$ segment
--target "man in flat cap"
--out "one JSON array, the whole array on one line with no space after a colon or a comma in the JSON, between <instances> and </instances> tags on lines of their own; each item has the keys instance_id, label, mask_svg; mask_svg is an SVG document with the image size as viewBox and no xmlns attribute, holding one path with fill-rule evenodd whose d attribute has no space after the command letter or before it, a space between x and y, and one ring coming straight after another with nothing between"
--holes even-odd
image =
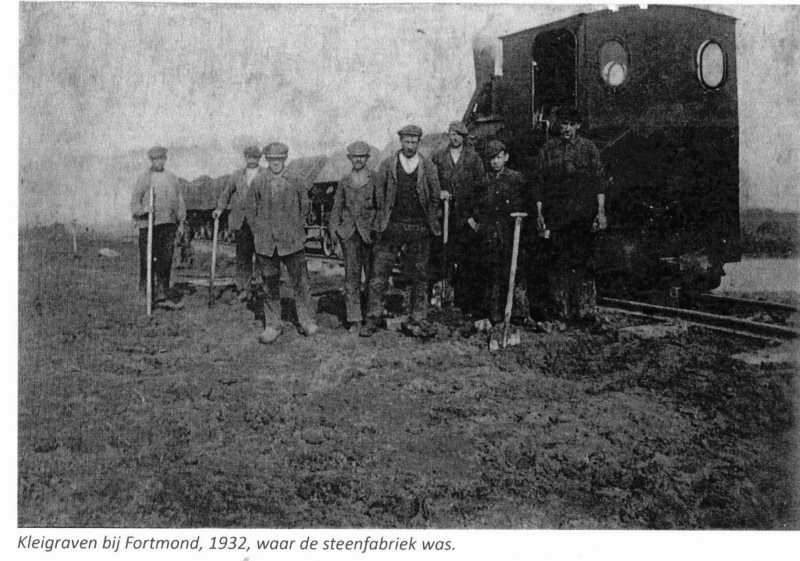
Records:
<instances>
[{"instance_id":1,"label":"man in flat cap","mask_svg":"<svg viewBox=\"0 0 800 561\"><path fill-rule=\"evenodd\" d=\"M484 168L482 160L475 150L465 142L469 134L467 127L460 120L450 123L448 131L449 145L435 153L431 158L436 165L443 198L450 198L448 246L453 248L450 253L453 257L455 268L452 274L452 285L454 293L454 304L464 312L474 311L474 305L482 291L473 264L473 258L480 245L477 235L468 224L468 219L474 216L476 199L483 194Z\"/></svg>"},{"instance_id":2,"label":"man in flat cap","mask_svg":"<svg viewBox=\"0 0 800 561\"><path fill-rule=\"evenodd\" d=\"M261 173L265 173L266 169L259 165L262 153L258 147L251 146L244 149L246 166L232 174L220 196L216 208L212 214L215 219L219 218L225 209L230 209L228 220L228 226L233 230L236 249L236 273L235 281L240 300L245 300L249 297L255 250L253 234L244 212L244 202L255 177Z\"/></svg>"},{"instance_id":3,"label":"man in flat cap","mask_svg":"<svg viewBox=\"0 0 800 561\"><path fill-rule=\"evenodd\" d=\"M509 156L505 143L498 140L492 140L487 145L486 154L490 168L486 175L485 193L476 200L474 219L469 217L470 227L480 235L479 263L481 283L483 290L481 301L485 312L493 324L503 321L513 244L514 220L510 213L525 212L525 181L522 174L506 167ZM529 311L524 275L516 275L513 312L515 317L527 319ZM524 270L524 258L521 254L517 270Z\"/></svg>"},{"instance_id":4,"label":"man in flat cap","mask_svg":"<svg viewBox=\"0 0 800 561\"><path fill-rule=\"evenodd\" d=\"M577 135L582 121L580 113L576 108L564 107L556 113L560 135L546 143L538 153L534 167L536 176L534 198L537 209L537 227L542 231L549 230L552 258L547 264L550 301L560 319L571 320L594 319L596 310L594 272L594 240L596 231L606 228L604 184L599 150L594 143Z\"/></svg>"},{"instance_id":5,"label":"man in flat cap","mask_svg":"<svg viewBox=\"0 0 800 561\"><path fill-rule=\"evenodd\" d=\"M423 336L432 333L427 321L429 301L428 290L430 247L433 238L442 234L438 218L441 192L435 164L417 152L423 131L418 126L409 125L398 131L401 143L401 149L381 163L378 173L375 198L377 207L376 226L377 239L374 249L373 277L369 287L367 319L359 334L368 338L377 331L378 321L384 310L385 295L393 265L401 248L405 246L405 269L409 274L412 287L410 301L410 316L403 328L413 334Z\"/></svg>"},{"instance_id":6,"label":"man in flat cap","mask_svg":"<svg viewBox=\"0 0 800 561\"><path fill-rule=\"evenodd\" d=\"M139 290L146 294L147 276L147 246L149 213L153 211L153 237L152 248L154 301L160 307L167 309L176 309L181 307L177 295L170 291L170 282L172 263L176 234L182 234L186 217L186 207L180 186L181 180L173 173L165 169L167 157L167 149L161 146L156 146L147 151L151 163L149 170L140 175L133 190L131 201L131 213L139 228L140 269ZM153 192L153 208L150 207L150 192L151 188Z\"/></svg>"},{"instance_id":7,"label":"man in flat cap","mask_svg":"<svg viewBox=\"0 0 800 561\"><path fill-rule=\"evenodd\" d=\"M348 157L352 165L352 170L339 181L335 195L329 222L330 226L340 239L345 261L345 288L348 329L352 331L361 328L363 319L361 282L363 270L365 281L364 296L369 294L368 288L372 277L373 251L376 211L375 190L377 182L377 173L366 167L370 154L370 145L358 140L347 147Z\"/></svg>"},{"instance_id":8,"label":"man in flat cap","mask_svg":"<svg viewBox=\"0 0 800 561\"><path fill-rule=\"evenodd\" d=\"M280 287L281 263L287 268L294 292L297 314L301 332L310 336L318 330L314 315L304 248L305 238L305 220L310 204L306 191L300 181L285 172L285 163L288 156L288 146L279 142L273 142L263 149L268 166L267 170L255 176L245 197L244 213L253 233L256 255L256 282L264 281L266 285L264 303L265 328L258 340L265 345L275 341L282 333Z\"/></svg>"}]
</instances>

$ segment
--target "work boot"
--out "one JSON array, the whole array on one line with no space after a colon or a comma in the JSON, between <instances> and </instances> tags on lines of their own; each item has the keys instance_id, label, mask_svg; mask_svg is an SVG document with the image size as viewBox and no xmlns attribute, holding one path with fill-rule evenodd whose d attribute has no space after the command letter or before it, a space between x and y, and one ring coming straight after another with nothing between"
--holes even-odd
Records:
<instances>
[{"instance_id":1,"label":"work boot","mask_svg":"<svg viewBox=\"0 0 800 561\"><path fill-rule=\"evenodd\" d=\"M364 337L370 337L377 333L379 329L377 322L375 319L370 318L365 321L363 325L359 331L359 336Z\"/></svg>"},{"instance_id":2,"label":"work boot","mask_svg":"<svg viewBox=\"0 0 800 561\"><path fill-rule=\"evenodd\" d=\"M258 339L261 344L267 345L272 343L282 334L282 330L280 327L272 326L267 325L261 334Z\"/></svg>"},{"instance_id":3,"label":"work boot","mask_svg":"<svg viewBox=\"0 0 800 561\"><path fill-rule=\"evenodd\" d=\"M302 330L306 336L311 336L315 334L319 328L315 322L311 321L301 325Z\"/></svg>"},{"instance_id":4,"label":"work boot","mask_svg":"<svg viewBox=\"0 0 800 561\"><path fill-rule=\"evenodd\" d=\"M430 323L424 320L419 320L412 318L401 324L401 330L406 334L422 339L426 339L436 335L436 331Z\"/></svg>"},{"instance_id":5,"label":"work boot","mask_svg":"<svg viewBox=\"0 0 800 561\"><path fill-rule=\"evenodd\" d=\"M358 333L362 327L362 322L360 321L355 321L353 322L346 322L344 326L348 331L350 334Z\"/></svg>"}]
</instances>

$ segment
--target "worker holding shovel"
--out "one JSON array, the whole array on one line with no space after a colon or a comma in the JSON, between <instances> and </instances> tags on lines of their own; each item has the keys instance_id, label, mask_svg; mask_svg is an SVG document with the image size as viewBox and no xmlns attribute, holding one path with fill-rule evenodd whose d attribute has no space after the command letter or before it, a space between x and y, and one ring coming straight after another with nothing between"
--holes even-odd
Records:
<instances>
[{"instance_id":1,"label":"worker holding shovel","mask_svg":"<svg viewBox=\"0 0 800 561\"><path fill-rule=\"evenodd\" d=\"M139 289L148 296L148 316L153 304L164 309L179 309L182 305L176 295L170 291L170 280L174 247L176 235L182 233L186 217L186 209L180 186L180 179L173 173L165 169L167 149L157 145L147 152L152 165L148 171L140 175L134 188L131 201L131 212L139 228L140 270Z\"/></svg>"},{"instance_id":2,"label":"worker holding shovel","mask_svg":"<svg viewBox=\"0 0 800 561\"><path fill-rule=\"evenodd\" d=\"M519 248L519 232L516 232L516 245L515 241L515 219L512 215L523 210L523 194L525 186L523 175L506 167L509 155L505 145L496 139L488 143L487 148L490 169L486 176L486 190L476 206L475 217L469 219L469 226L481 236L481 262L479 266L483 282L485 312L492 324L496 325L504 320L505 290L509 283L509 265L515 245ZM524 321L528 315L528 305L524 275L516 275L516 285L512 288L515 315ZM512 269L517 269L517 263L513 262Z\"/></svg>"}]
</instances>

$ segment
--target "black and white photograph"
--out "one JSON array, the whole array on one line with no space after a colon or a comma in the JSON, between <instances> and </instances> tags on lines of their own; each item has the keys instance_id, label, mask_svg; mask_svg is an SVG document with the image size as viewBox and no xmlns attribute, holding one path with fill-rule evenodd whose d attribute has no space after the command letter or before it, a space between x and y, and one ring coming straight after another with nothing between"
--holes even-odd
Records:
<instances>
[{"instance_id":1,"label":"black and white photograph","mask_svg":"<svg viewBox=\"0 0 800 561\"><path fill-rule=\"evenodd\" d=\"M651 4L350 4L22 2L17 5L18 65L18 176L17 245L16 391L8 400L16 427L14 549L16 558L111 558L290 559L299 554L467 557L506 529L524 541L541 531L567 542L589 530L719 531L780 531L795 543L800 524L800 343L800 6Z\"/></svg>"}]
</instances>

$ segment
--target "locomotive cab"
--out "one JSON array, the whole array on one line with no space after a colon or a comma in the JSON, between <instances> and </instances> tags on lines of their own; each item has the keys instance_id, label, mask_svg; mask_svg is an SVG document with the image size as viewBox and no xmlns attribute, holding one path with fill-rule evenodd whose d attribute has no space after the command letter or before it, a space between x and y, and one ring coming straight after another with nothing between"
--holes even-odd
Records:
<instances>
[{"instance_id":1,"label":"locomotive cab","mask_svg":"<svg viewBox=\"0 0 800 561\"><path fill-rule=\"evenodd\" d=\"M487 53L475 51L478 88L464 118L478 135L477 147L496 137L507 143L514 161L510 164L530 177L536 153L555 129L554 113L560 106L576 107L584 117L580 133L600 148L606 182L606 208L610 228L599 237L598 283L605 294L677 285L692 290L709 290L719 285L723 263L740 260L739 235L738 117L736 79L735 19L705 10L679 6L658 6L645 9L634 7L583 14L502 37L503 75L488 78L477 71Z\"/></svg>"}]
</instances>

